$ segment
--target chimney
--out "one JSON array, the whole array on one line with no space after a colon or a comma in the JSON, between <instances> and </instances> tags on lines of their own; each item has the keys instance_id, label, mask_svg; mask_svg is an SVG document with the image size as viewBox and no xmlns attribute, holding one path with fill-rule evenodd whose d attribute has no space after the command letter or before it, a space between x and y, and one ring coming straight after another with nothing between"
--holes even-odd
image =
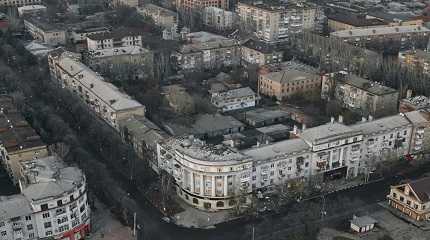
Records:
<instances>
[{"instance_id":1,"label":"chimney","mask_svg":"<svg viewBox=\"0 0 430 240\"><path fill-rule=\"evenodd\" d=\"M406 94L406 98L411 98L412 96L412 90L410 89L408 89Z\"/></svg>"},{"instance_id":2,"label":"chimney","mask_svg":"<svg viewBox=\"0 0 430 240\"><path fill-rule=\"evenodd\" d=\"M373 116L371 115L368 116L368 121L372 121L373 120Z\"/></svg>"},{"instance_id":3,"label":"chimney","mask_svg":"<svg viewBox=\"0 0 430 240\"><path fill-rule=\"evenodd\" d=\"M339 123L343 123L343 116L341 115L338 116L338 121Z\"/></svg>"},{"instance_id":4,"label":"chimney","mask_svg":"<svg viewBox=\"0 0 430 240\"><path fill-rule=\"evenodd\" d=\"M331 118L330 122L333 123L334 123L334 119L335 121L334 117L331 117Z\"/></svg>"},{"instance_id":5,"label":"chimney","mask_svg":"<svg viewBox=\"0 0 430 240\"><path fill-rule=\"evenodd\" d=\"M302 130L303 132L306 128L306 124L304 122L302 125Z\"/></svg>"},{"instance_id":6,"label":"chimney","mask_svg":"<svg viewBox=\"0 0 430 240\"><path fill-rule=\"evenodd\" d=\"M364 117L363 116L361 122L363 122L363 123L367 121L368 120Z\"/></svg>"}]
</instances>

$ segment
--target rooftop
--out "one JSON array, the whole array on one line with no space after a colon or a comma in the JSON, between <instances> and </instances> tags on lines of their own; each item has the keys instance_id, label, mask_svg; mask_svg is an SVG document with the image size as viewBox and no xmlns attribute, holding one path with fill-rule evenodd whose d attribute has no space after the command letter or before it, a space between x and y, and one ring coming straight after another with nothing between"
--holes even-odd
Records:
<instances>
[{"instance_id":1,"label":"rooftop","mask_svg":"<svg viewBox=\"0 0 430 240\"><path fill-rule=\"evenodd\" d=\"M281 118L287 118L290 116L287 112L280 110L274 110L262 108L257 108L257 109L246 111L245 116L246 121L259 122Z\"/></svg>"},{"instance_id":2,"label":"rooftop","mask_svg":"<svg viewBox=\"0 0 430 240\"><path fill-rule=\"evenodd\" d=\"M124 47L119 47L111 48L96 50L91 50L89 51L89 55L93 58L99 58L115 56L126 55L131 55L146 54L150 51L140 46L126 46Z\"/></svg>"},{"instance_id":3,"label":"rooftop","mask_svg":"<svg viewBox=\"0 0 430 240\"><path fill-rule=\"evenodd\" d=\"M274 124L276 125L272 125L258 128L256 130L264 134L270 134L280 132L288 132L292 129L291 128L283 124Z\"/></svg>"},{"instance_id":4,"label":"rooftop","mask_svg":"<svg viewBox=\"0 0 430 240\"><path fill-rule=\"evenodd\" d=\"M368 17L369 16L370 16L385 20L385 21L392 22L407 21L412 19L416 17L417 16L410 12L393 12L385 11L382 9L375 10L377 9L367 12Z\"/></svg>"},{"instance_id":5,"label":"rooftop","mask_svg":"<svg viewBox=\"0 0 430 240\"><path fill-rule=\"evenodd\" d=\"M377 221L371 217L367 216L363 216L359 217L354 216L352 220L351 219L351 224L352 224L361 228L364 227L377 223Z\"/></svg>"},{"instance_id":6,"label":"rooftop","mask_svg":"<svg viewBox=\"0 0 430 240\"><path fill-rule=\"evenodd\" d=\"M370 81L370 80L365 79L353 74L349 74L345 76L344 81L345 84L348 84L368 92L375 95L382 95L395 93L399 92L397 90L380 84L380 83Z\"/></svg>"},{"instance_id":7,"label":"rooftop","mask_svg":"<svg viewBox=\"0 0 430 240\"><path fill-rule=\"evenodd\" d=\"M223 101L227 101L233 99L251 96L255 96L255 92L249 87L245 87L241 88L224 91L225 92L219 92L216 94L212 96L212 101L222 102Z\"/></svg>"},{"instance_id":8,"label":"rooftop","mask_svg":"<svg viewBox=\"0 0 430 240\"><path fill-rule=\"evenodd\" d=\"M311 79L318 78L319 76L315 74L310 73L294 69L290 69L286 70L283 70L275 72L270 72L266 74L263 74L266 78L272 81L278 82L282 84L284 84L296 82Z\"/></svg>"},{"instance_id":9,"label":"rooftop","mask_svg":"<svg viewBox=\"0 0 430 240\"><path fill-rule=\"evenodd\" d=\"M30 205L28 201L23 195L19 194L18 195L4 196L0 196L0 222L3 222L4 220L8 220L12 218L18 217L27 216L31 215L33 211L32 210Z\"/></svg>"},{"instance_id":10,"label":"rooftop","mask_svg":"<svg viewBox=\"0 0 430 240\"><path fill-rule=\"evenodd\" d=\"M43 57L45 56L54 49L50 46L39 43L35 41L32 41L24 46L26 50L30 52L33 55L39 57Z\"/></svg>"},{"instance_id":11,"label":"rooftop","mask_svg":"<svg viewBox=\"0 0 430 240\"><path fill-rule=\"evenodd\" d=\"M406 103L407 103L414 106L418 109L422 109L425 108L430 107L430 100L428 97L424 96L414 96L416 97L407 98L400 100L401 102Z\"/></svg>"},{"instance_id":12,"label":"rooftop","mask_svg":"<svg viewBox=\"0 0 430 240\"><path fill-rule=\"evenodd\" d=\"M141 36L142 34L142 30L138 29L130 28L121 28L117 29L113 29L113 30L109 32L105 32L92 34L88 36L87 37L92 40L96 40L113 39L121 39L128 36Z\"/></svg>"},{"instance_id":13,"label":"rooftop","mask_svg":"<svg viewBox=\"0 0 430 240\"><path fill-rule=\"evenodd\" d=\"M35 131L22 116L17 110L15 106L11 97L4 95L0 95L0 140L10 154L11 153L21 150L28 149L36 147L45 147L45 145L38 134Z\"/></svg>"},{"instance_id":14,"label":"rooftop","mask_svg":"<svg viewBox=\"0 0 430 240\"><path fill-rule=\"evenodd\" d=\"M167 147L189 156L193 158L198 161L203 161L210 165L213 164L229 162L245 161L249 160L249 158L236 150L229 147L225 145L216 145L208 144L203 141L190 136L190 137L175 138L171 138L167 140L163 145Z\"/></svg>"},{"instance_id":15,"label":"rooftop","mask_svg":"<svg viewBox=\"0 0 430 240\"><path fill-rule=\"evenodd\" d=\"M19 12L23 11L36 10L45 10L46 8L46 6L40 5L27 5L19 7L18 6L18 10Z\"/></svg>"},{"instance_id":16,"label":"rooftop","mask_svg":"<svg viewBox=\"0 0 430 240\"><path fill-rule=\"evenodd\" d=\"M429 202L430 200L430 177L426 177L413 181L409 182L409 184L413 191L422 202Z\"/></svg>"},{"instance_id":17,"label":"rooftop","mask_svg":"<svg viewBox=\"0 0 430 240\"><path fill-rule=\"evenodd\" d=\"M221 131L232 128L237 128L244 127L244 124L237 120L233 117L231 116L227 116L219 114L203 114L198 116L197 116L196 120L192 126L193 130L194 133L199 134L203 134L211 132Z\"/></svg>"},{"instance_id":18,"label":"rooftop","mask_svg":"<svg viewBox=\"0 0 430 240\"><path fill-rule=\"evenodd\" d=\"M248 156L252 158L253 160L257 161L261 161L280 158L284 158L291 155L299 154L310 149L309 145L306 142L299 138L291 139L282 141L272 144L253 148L242 151L243 154Z\"/></svg>"},{"instance_id":19,"label":"rooftop","mask_svg":"<svg viewBox=\"0 0 430 240\"><path fill-rule=\"evenodd\" d=\"M357 131L361 131L363 134L368 135L372 135L376 134L381 133L395 129L401 129L402 127L409 126L410 122L403 116L399 115L395 115L364 122L359 123L349 126L353 129Z\"/></svg>"},{"instance_id":20,"label":"rooftop","mask_svg":"<svg viewBox=\"0 0 430 240\"><path fill-rule=\"evenodd\" d=\"M26 16L24 20L47 32L54 31L66 31L66 25L63 23L53 21L46 17L42 16Z\"/></svg>"},{"instance_id":21,"label":"rooftop","mask_svg":"<svg viewBox=\"0 0 430 240\"><path fill-rule=\"evenodd\" d=\"M278 49L276 46L270 45L264 42L252 39L250 39L241 45L243 46L261 52L265 54L269 54L282 51L283 50Z\"/></svg>"},{"instance_id":22,"label":"rooftop","mask_svg":"<svg viewBox=\"0 0 430 240\"><path fill-rule=\"evenodd\" d=\"M99 75L80 62L76 61L69 57L64 53L60 60L59 64L68 74L77 79L88 89L104 101L104 102L115 110L118 111L135 108L143 107L140 103L133 99L129 96L121 92L117 87L110 83L104 81L103 77ZM78 78L77 76L83 76Z\"/></svg>"},{"instance_id":23,"label":"rooftop","mask_svg":"<svg viewBox=\"0 0 430 240\"><path fill-rule=\"evenodd\" d=\"M347 138L360 135L361 131L352 128L343 124L336 122L332 122L322 125L311 128L305 129L299 136L306 141L315 145L333 141L339 139Z\"/></svg>"},{"instance_id":24,"label":"rooftop","mask_svg":"<svg viewBox=\"0 0 430 240\"><path fill-rule=\"evenodd\" d=\"M338 31L331 33L331 36L333 36L341 38L347 38L360 37L373 36L384 35L395 34L426 33L430 32L430 30L425 27L421 26L410 25L406 25L404 26L382 27L378 27L358 29L346 30Z\"/></svg>"},{"instance_id":25,"label":"rooftop","mask_svg":"<svg viewBox=\"0 0 430 240\"><path fill-rule=\"evenodd\" d=\"M188 43L184 44L179 50L179 52L183 53L196 52L209 49L213 49L225 47L229 47L237 45L237 40L224 37L223 36L201 31L202 32L195 32L187 34Z\"/></svg>"},{"instance_id":26,"label":"rooftop","mask_svg":"<svg viewBox=\"0 0 430 240\"><path fill-rule=\"evenodd\" d=\"M387 22L381 20L376 18L366 18L365 16L361 16L356 14L348 13L344 13L336 12L338 13L333 13L328 15L327 18L330 20L332 20L347 24L356 27L377 26L383 25L387 25Z\"/></svg>"},{"instance_id":27,"label":"rooftop","mask_svg":"<svg viewBox=\"0 0 430 240\"><path fill-rule=\"evenodd\" d=\"M237 4L241 5L245 5L249 7L259 8L265 10L274 12L283 11L296 8L308 8L312 7L312 4L305 2L301 1L300 3L294 3L293 1L289 2L284 1L272 0L264 0L260 1L250 0L242 0Z\"/></svg>"},{"instance_id":28,"label":"rooftop","mask_svg":"<svg viewBox=\"0 0 430 240\"><path fill-rule=\"evenodd\" d=\"M23 169L23 179L24 177L22 193L30 200L35 201L51 197L61 196L62 195L68 193L84 182L84 176L81 170L76 167L67 167L62 160L54 156L50 156L43 158L22 162L21 165Z\"/></svg>"}]
</instances>

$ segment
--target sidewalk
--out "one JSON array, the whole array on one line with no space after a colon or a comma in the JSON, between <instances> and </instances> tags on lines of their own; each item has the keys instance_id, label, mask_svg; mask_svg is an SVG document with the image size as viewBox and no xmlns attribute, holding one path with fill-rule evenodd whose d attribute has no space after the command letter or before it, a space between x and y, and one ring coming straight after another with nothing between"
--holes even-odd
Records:
<instances>
[{"instance_id":1,"label":"sidewalk","mask_svg":"<svg viewBox=\"0 0 430 240\"><path fill-rule=\"evenodd\" d=\"M134 240L130 228L121 224L110 211L108 208L96 199L95 199L94 203L95 207L95 210L93 210L91 218L92 220L91 225L92 223L92 231L90 236L86 237L86 239L91 240Z\"/></svg>"},{"instance_id":2,"label":"sidewalk","mask_svg":"<svg viewBox=\"0 0 430 240\"><path fill-rule=\"evenodd\" d=\"M191 228L199 228L206 229L215 228L215 225L234 219L231 216L231 211L228 210L215 212L208 212L197 209L189 205L182 200L178 197L174 195L174 200L185 210L179 213L178 213L171 217L172 221L177 225L184 227Z\"/></svg>"},{"instance_id":3,"label":"sidewalk","mask_svg":"<svg viewBox=\"0 0 430 240\"><path fill-rule=\"evenodd\" d=\"M429 231L430 229L430 223L427 221L418 221L414 220L407 215L400 211L391 207L387 202L382 202L378 204L387 210L392 214L397 217L417 227L424 231Z\"/></svg>"}]
</instances>

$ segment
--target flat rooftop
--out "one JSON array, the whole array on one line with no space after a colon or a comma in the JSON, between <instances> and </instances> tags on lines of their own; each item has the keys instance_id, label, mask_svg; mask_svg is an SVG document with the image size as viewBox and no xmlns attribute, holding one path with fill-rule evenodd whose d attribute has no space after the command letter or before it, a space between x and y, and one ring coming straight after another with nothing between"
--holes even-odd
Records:
<instances>
[{"instance_id":1,"label":"flat rooftop","mask_svg":"<svg viewBox=\"0 0 430 240\"><path fill-rule=\"evenodd\" d=\"M272 144L253 148L242 151L243 154L250 157L255 161L263 161L280 158L279 159L298 154L303 153L310 150L310 146L306 142L299 138L291 139L282 141Z\"/></svg>"},{"instance_id":2,"label":"flat rooftop","mask_svg":"<svg viewBox=\"0 0 430 240\"><path fill-rule=\"evenodd\" d=\"M282 118L286 118L290 117L290 113L289 115L286 111L280 110L276 110L261 108L257 108L257 109L246 111L245 115L245 119L246 121L259 122L263 122L268 120L272 120Z\"/></svg>"},{"instance_id":3,"label":"flat rooftop","mask_svg":"<svg viewBox=\"0 0 430 240\"><path fill-rule=\"evenodd\" d=\"M361 134L361 130L356 130L346 125L336 122L330 123L332 122L322 125L306 129L300 134L300 138L315 145L328 142L333 141L337 139L342 139L351 137L356 136Z\"/></svg>"},{"instance_id":4,"label":"flat rooftop","mask_svg":"<svg viewBox=\"0 0 430 240\"><path fill-rule=\"evenodd\" d=\"M333 13L328 15L327 18L330 20L332 20L346 24L356 27L377 26L383 25L387 25L387 22L384 21L376 18L366 18L365 16L361 16L356 14L349 13L345 13L337 12L338 13Z\"/></svg>"},{"instance_id":5,"label":"flat rooftop","mask_svg":"<svg viewBox=\"0 0 430 240\"><path fill-rule=\"evenodd\" d=\"M254 96L256 95L254 91L249 87L244 87L242 88L235 89L224 91L225 92L220 92L215 96L212 97L212 100L215 101L224 101L232 99L241 98L243 97Z\"/></svg>"},{"instance_id":6,"label":"flat rooftop","mask_svg":"<svg viewBox=\"0 0 430 240\"><path fill-rule=\"evenodd\" d=\"M127 55L131 55L148 54L149 50L139 46L127 46L123 47L119 47L111 48L96 50L90 50L88 55L92 58L99 58L116 56Z\"/></svg>"},{"instance_id":7,"label":"flat rooftop","mask_svg":"<svg viewBox=\"0 0 430 240\"><path fill-rule=\"evenodd\" d=\"M222 144L218 145L208 144L201 140L191 137L183 137L179 138L171 138L164 142L164 146L168 147L171 149L187 155L199 161L203 161L210 165L212 163L216 165L220 163L224 164L224 162L237 162L245 161L249 160L249 158L236 150L227 146Z\"/></svg>"},{"instance_id":8,"label":"flat rooftop","mask_svg":"<svg viewBox=\"0 0 430 240\"><path fill-rule=\"evenodd\" d=\"M394 129L402 129L403 127L411 125L411 124L404 116L398 115L393 115L395 116L391 116L377 119L365 122L357 123L353 125L349 126L353 129L361 132L366 135L374 135L385 132L390 131Z\"/></svg>"},{"instance_id":9,"label":"flat rooftop","mask_svg":"<svg viewBox=\"0 0 430 240\"><path fill-rule=\"evenodd\" d=\"M232 128L240 128L245 126L245 125L233 117L219 114L204 114L197 116L196 120L192 126L193 130L194 133L199 134L203 134L212 132L221 131Z\"/></svg>"},{"instance_id":10,"label":"flat rooftop","mask_svg":"<svg viewBox=\"0 0 430 240\"><path fill-rule=\"evenodd\" d=\"M50 157L41 158L33 160L22 162L21 165L23 169L23 175L25 176L26 182L23 186L22 192L30 201L30 199L34 201L47 198L59 196L69 193L84 181L84 176L82 171L76 167L69 167L60 159L55 156L48 156Z\"/></svg>"},{"instance_id":11,"label":"flat rooftop","mask_svg":"<svg viewBox=\"0 0 430 240\"><path fill-rule=\"evenodd\" d=\"M320 76L315 74L314 74L294 69L289 69L287 70L283 70L274 72L270 72L266 74L263 74L264 77L272 81L274 81L283 84L292 83L310 79L318 78Z\"/></svg>"},{"instance_id":12,"label":"flat rooftop","mask_svg":"<svg viewBox=\"0 0 430 240\"><path fill-rule=\"evenodd\" d=\"M12 218L19 217L28 216L32 214L33 212L29 202L23 195L19 194L18 195L4 196L0 196L0 220L1 222L6 221Z\"/></svg>"},{"instance_id":13,"label":"flat rooftop","mask_svg":"<svg viewBox=\"0 0 430 240\"><path fill-rule=\"evenodd\" d=\"M87 37L92 40L96 40L113 39L121 39L128 36L141 36L143 33L141 29L129 28L120 28L118 29L113 29L113 30L109 32L105 32L92 34L88 36Z\"/></svg>"},{"instance_id":14,"label":"flat rooftop","mask_svg":"<svg viewBox=\"0 0 430 240\"><path fill-rule=\"evenodd\" d=\"M146 3L148 4L145 4L141 7L139 7L138 11L146 11L151 14L156 14L166 16L177 17L178 15L179 14L173 11L162 7L151 3Z\"/></svg>"},{"instance_id":15,"label":"flat rooftop","mask_svg":"<svg viewBox=\"0 0 430 240\"><path fill-rule=\"evenodd\" d=\"M343 38L365 37L368 36L389 35L394 34L403 34L422 33L426 33L430 32L428 28L421 26L409 25L404 26L382 27L377 27L361 29L344 30L340 31L332 32L331 35L336 37Z\"/></svg>"}]
</instances>

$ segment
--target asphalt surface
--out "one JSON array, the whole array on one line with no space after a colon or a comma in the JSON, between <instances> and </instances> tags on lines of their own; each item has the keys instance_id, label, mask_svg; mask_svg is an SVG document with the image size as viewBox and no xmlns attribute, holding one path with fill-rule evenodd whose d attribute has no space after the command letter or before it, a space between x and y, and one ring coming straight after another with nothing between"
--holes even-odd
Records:
<instances>
[{"instance_id":1,"label":"asphalt surface","mask_svg":"<svg viewBox=\"0 0 430 240\"><path fill-rule=\"evenodd\" d=\"M289 211L282 214L267 215L260 221L256 223L229 223L218 226L213 230L184 229L171 224L166 223L160 220L160 215L152 207L145 204L143 198L137 197L141 210L138 214L138 219L143 227L144 237L139 237L139 239L162 240L176 240L180 239L195 240L226 240L233 239L235 240L250 239L252 228L254 225L255 233L255 239L284 239L289 233L303 229L307 225L299 220L303 214L299 212ZM415 169L411 172L402 171L401 175L397 175L375 182L353 188L332 193L327 195L325 201L327 206L325 218L317 218L309 222L321 223L325 225L335 225L344 222L358 212L371 212L380 207L376 204L385 200L389 190L389 186L398 183L402 180L409 178L414 179L430 171L430 163ZM352 201L351 205L335 206L339 199L347 202ZM312 200L316 205L321 204L321 198L317 198Z\"/></svg>"}]
</instances>

